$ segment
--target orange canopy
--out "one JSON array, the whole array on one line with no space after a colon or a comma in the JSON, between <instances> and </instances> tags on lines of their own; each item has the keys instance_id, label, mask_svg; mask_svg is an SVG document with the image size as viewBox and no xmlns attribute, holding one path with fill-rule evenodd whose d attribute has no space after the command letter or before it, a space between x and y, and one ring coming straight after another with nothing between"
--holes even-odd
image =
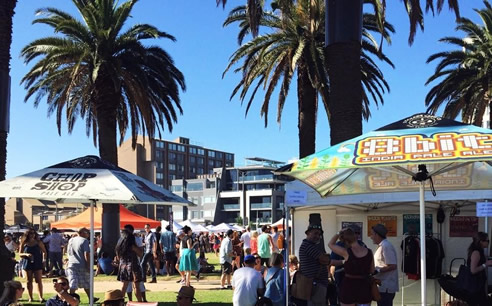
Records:
<instances>
[{"instance_id":1,"label":"orange canopy","mask_svg":"<svg viewBox=\"0 0 492 306\"><path fill-rule=\"evenodd\" d=\"M162 224L161 222L141 216L128 210L122 205L120 205L120 228L123 229L124 225L129 224L133 225L134 229L143 229L146 224L150 224L151 228L154 228ZM51 223L51 228L64 229L69 229L76 230L83 227L90 228L90 209L86 209L85 211L73 217L65 219L55 222ZM94 230L101 230L102 226L102 209L103 208L99 207L94 209Z\"/></svg>"}]
</instances>

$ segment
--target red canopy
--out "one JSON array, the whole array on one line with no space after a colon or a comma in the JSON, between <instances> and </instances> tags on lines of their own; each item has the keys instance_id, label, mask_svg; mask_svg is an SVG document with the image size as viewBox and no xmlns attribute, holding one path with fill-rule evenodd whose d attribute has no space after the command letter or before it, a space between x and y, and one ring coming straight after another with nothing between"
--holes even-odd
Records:
<instances>
[{"instance_id":1,"label":"red canopy","mask_svg":"<svg viewBox=\"0 0 492 306\"><path fill-rule=\"evenodd\" d=\"M161 222L141 216L128 210L122 205L120 205L120 227L122 230L125 224L130 224L136 229L143 229L146 224L150 224L151 227L154 228L162 224ZM51 228L64 229L69 229L76 230L83 227L90 228L90 209L88 209L83 212L75 216L55 222L51 223ZM102 209L103 208L99 207L94 209L94 230L101 230L102 226Z\"/></svg>"}]
</instances>

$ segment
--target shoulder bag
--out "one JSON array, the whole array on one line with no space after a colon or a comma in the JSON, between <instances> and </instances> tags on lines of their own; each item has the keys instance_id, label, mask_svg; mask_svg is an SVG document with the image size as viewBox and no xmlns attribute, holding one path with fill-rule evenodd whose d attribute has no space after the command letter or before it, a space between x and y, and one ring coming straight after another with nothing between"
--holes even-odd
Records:
<instances>
[{"instance_id":1,"label":"shoulder bag","mask_svg":"<svg viewBox=\"0 0 492 306\"><path fill-rule=\"evenodd\" d=\"M256 306L273 306L273 303L271 299L267 297L263 296L262 296L260 297L259 297L255 305ZM265 290L268 283L273 279L274 279L278 272L282 270L280 269L276 271L272 276L265 284Z\"/></svg>"},{"instance_id":2,"label":"shoulder bag","mask_svg":"<svg viewBox=\"0 0 492 306\"><path fill-rule=\"evenodd\" d=\"M459 272L456 278L456 283L457 287L461 288L468 292L472 294L477 293L481 290L484 290L484 283L480 281L480 278L478 274L473 275L469 267L465 265L461 265L459 269Z\"/></svg>"}]
</instances>

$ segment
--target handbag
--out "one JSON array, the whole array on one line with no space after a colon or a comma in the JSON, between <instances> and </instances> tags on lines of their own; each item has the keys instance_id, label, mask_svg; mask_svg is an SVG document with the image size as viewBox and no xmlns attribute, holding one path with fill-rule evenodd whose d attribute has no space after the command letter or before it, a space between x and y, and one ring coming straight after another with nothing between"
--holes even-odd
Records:
<instances>
[{"instance_id":1,"label":"handbag","mask_svg":"<svg viewBox=\"0 0 492 306\"><path fill-rule=\"evenodd\" d=\"M461 288L471 294L477 293L481 290L484 290L484 283L481 283L477 273L477 275L473 275L469 267L465 265L461 265L458 274L456 278L456 283L457 287Z\"/></svg>"},{"instance_id":2,"label":"handbag","mask_svg":"<svg viewBox=\"0 0 492 306\"><path fill-rule=\"evenodd\" d=\"M295 274L295 281L291 286L291 294L294 298L308 301L311 297L312 290L313 286L313 282L314 278L310 278L300 273L298 270Z\"/></svg>"},{"instance_id":3,"label":"handbag","mask_svg":"<svg viewBox=\"0 0 492 306\"><path fill-rule=\"evenodd\" d=\"M260 296L255 305L256 306L273 306L273 303L271 299L267 297L263 296L261 298ZM276 271L272 276L265 284L265 289L270 281L275 278L275 276L282 270L280 269Z\"/></svg>"},{"instance_id":4,"label":"handbag","mask_svg":"<svg viewBox=\"0 0 492 306\"><path fill-rule=\"evenodd\" d=\"M380 285L381 281L371 276L369 279L371 286L371 292L372 300L377 302L381 300L381 295L379 291L378 285Z\"/></svg>"}]
</instances>

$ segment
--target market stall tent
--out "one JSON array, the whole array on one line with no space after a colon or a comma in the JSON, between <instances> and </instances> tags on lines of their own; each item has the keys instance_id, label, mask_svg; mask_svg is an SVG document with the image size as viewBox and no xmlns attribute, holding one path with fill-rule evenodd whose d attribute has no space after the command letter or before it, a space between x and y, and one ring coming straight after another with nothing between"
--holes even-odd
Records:
<instances>
[{"instance_id":1,"label":"market stall tent","mask_svg":"<svg viewBox=\"0 0 492 306\"><path fill-rule=\"evenodd\" d=\"M145 224L149 224L152 229L162 224L161 222L141 216L137 214L132 212L120 204L120 228L123 229L126 224L131 224L136 230L140 229L144 229ZM51 228L64 229L71 229L76 230L83 227L90 228L90 210L88 209L83 212L73 217L65 219L55 222L51 223ZM102 208L98 208L94 214L94 229L99 231L102 227Z\"/></svg>"}]
</instances>

